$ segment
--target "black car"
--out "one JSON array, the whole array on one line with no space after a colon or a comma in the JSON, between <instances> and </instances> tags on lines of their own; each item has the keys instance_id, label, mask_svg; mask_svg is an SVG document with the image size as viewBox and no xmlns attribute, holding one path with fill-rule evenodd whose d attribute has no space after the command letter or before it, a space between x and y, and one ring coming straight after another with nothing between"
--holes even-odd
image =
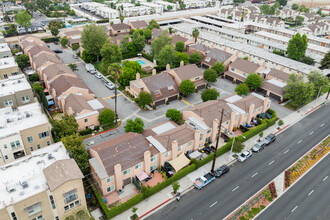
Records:
<instances>
[{"instance_id":1,"label":"black car","mask_svg":"<svg viewBox=\"0 0 330 220\"><path fill-rule=\"evenodd\" d=\"M63 51L58 49L52 50L56 53L63 53Z\"/></svg>"},{"instance_id":2,"label":"black car","mask_svg":"<svg viewBox=\"0 0 330 220\"><path fill-rule=\"evenodd\" d=\"M271 143L275 141L276 137L274 134L269 134L264 140L265 144L268 145Z\"/></svg>"},{"instance_id":3,"label":"black car","mask_svg":"<svg viewBox=\"0 0 330 220\"><path fill-rule=\"evenodd\" d=\"M57 45L58 45L58 41L54 41L54 44Z\"/></svg>"},{"instance_id":4,"label":"black car","mask_svg":"<svg viewBox=\"0 0 330 220\"><path fill-rule=\"evenodd\" d=\"M227 165L223 165L217 169L214 173L214 174L216 178L220 178L223 174L227 173L230 169Z\"/></svg>"}]
</instances>

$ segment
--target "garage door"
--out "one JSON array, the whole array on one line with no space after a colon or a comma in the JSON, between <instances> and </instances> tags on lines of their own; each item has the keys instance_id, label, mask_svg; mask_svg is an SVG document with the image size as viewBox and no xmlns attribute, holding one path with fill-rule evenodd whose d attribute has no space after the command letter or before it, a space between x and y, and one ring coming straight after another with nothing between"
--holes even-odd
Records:
<instances>
[{"instance_id":1,"label":"garage door","mask_svg":"<svg viewBox=\"0 0 330 220\"><path fill-rule=\"evenodd\" d=\"M257 92L262 94L264 97L267 93L267 91L265 89L259 88L258 87Z\"/></svg>"},{"instance_id":2,"label":"garage door","mask_svg":"<svg viewBox=\"0 0 330 220\"><path fill-rule=\"evenodd\" d=\"M243 82L237 79L236 80L236 84L240 84L243 83Z\"/></svg>"},{"instance_id":3,"label":"garage door","mask_svg":"<svg viewBox=\"0 0 330 220\"><path fill-rule=\"evenodd\" d=\"M124 186L125 186L131 183L131 177L130 177L126 179L124 179Z\"/></svg>"},{"instance_id":4,"label":"garage door","mask_svg":"<svg viewBox=\"0 0 330 220\"><path fill-rule=\"evenodd\" d=\"M197 90L204 89L206 85L206 84L202 85L201 85L197 87Z\"/></svg>"},{"instance_id":5,"label":"garage door","mask_svg":"<svg viewBox=\"0 0 330 220\"><path fill-rule=\"evenodd\" d=\"M204 63L203 62L202 67L206 68L210 68L210 66Z\"/></svg>"},{"instance_id":6,"label":"garage door","mask_svg":"<svg viewBox=\"0 0 330 220\"><path fill-rule=\"evenodd\" d=\"M226 74L225 79L227 79L231 81L233 81L233 78L227 75Z\"/></svg>"},{"instance_id":7,"label":"garage door","mask_svg":"<svg viewBox=\"0 0 330 220\"><path fill-rule=\"evenodd\" d=\"M178 96L177 95L175 96L170 97L169 96L168 101L172 101L177 99Z\"/></svg>"},{"instance_id":8,"label":"garage door","mask_svg":"<svg viewBox=\"0 0 330 220\"><path fill-rule=\"evenodd\" d=\"M275 94L271 93L270 92L269 96L277 100L281 101L281 97Z\"/></svg>"},{"instance_id":9,"label":"garage door","mask_svg":"<svg viewBox=\"0 0 330 220\"><path fill-rule=\"evenodd\" d=\"M165 104L165 99L155 102L155 106L158 106L162 104Z\"/></svg>"}]
</instances>

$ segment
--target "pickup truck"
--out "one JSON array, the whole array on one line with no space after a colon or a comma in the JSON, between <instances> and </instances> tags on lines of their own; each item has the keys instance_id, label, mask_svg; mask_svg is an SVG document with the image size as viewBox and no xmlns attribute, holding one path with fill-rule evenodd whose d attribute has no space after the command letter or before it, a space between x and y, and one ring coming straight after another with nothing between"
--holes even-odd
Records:
<instances>
[{"instance_id":1,"label":"pickup truck","mask_svg":"<svg viewBox=\"0 0 330 220\"><path fill-rule=\"evenodd\" d=\"M213 181L215 178L215 176L211 173L210 172L204 175L205 176L200 177L195 180L194 185L197 189L201 189L202 188L206 185Z\"/></svg>"}]
</instances>

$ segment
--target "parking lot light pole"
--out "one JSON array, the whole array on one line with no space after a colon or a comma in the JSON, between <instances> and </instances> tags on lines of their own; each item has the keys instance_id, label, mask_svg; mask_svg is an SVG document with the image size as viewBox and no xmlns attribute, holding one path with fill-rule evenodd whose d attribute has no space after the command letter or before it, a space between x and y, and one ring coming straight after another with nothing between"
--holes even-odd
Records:
<instances>
[{"instance_id":1,"label":"parking lot light pole","mask_svg":"<svg viewBox=\"0 0 330 220\"><path fill-rule=\"evenodd\" d=\"M223 118L224 112L224 108L222 108L220 120L219 124L218 133L216 144L214 155L212 166L211 171L211 173L214 173L214 168L216 160L216 157L218 156L216 156L218 148L220 136L221 134L221 126Z\"/></svg>"}]
</instances>

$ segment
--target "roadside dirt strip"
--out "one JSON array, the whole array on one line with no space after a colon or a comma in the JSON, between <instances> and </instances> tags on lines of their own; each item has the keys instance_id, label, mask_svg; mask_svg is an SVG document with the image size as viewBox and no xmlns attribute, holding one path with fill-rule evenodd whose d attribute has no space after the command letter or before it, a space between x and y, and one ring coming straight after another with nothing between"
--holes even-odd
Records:
<instances>
[{"instance_id":1,"label":"roadside dirt strip","mask_svg":"<svg viewBox=\"0 0 330 220\"><path fill-rule=\"evenodd\" d=\"M263 188L255 194L243 204L228 215L225 219L228 220L243 220L252 219L256 217L260 214L275 201L281 196L315 166L324 158L330 153L330 134L315 146L308 152L300 158Z\"/></svg>"}]
</instances>

